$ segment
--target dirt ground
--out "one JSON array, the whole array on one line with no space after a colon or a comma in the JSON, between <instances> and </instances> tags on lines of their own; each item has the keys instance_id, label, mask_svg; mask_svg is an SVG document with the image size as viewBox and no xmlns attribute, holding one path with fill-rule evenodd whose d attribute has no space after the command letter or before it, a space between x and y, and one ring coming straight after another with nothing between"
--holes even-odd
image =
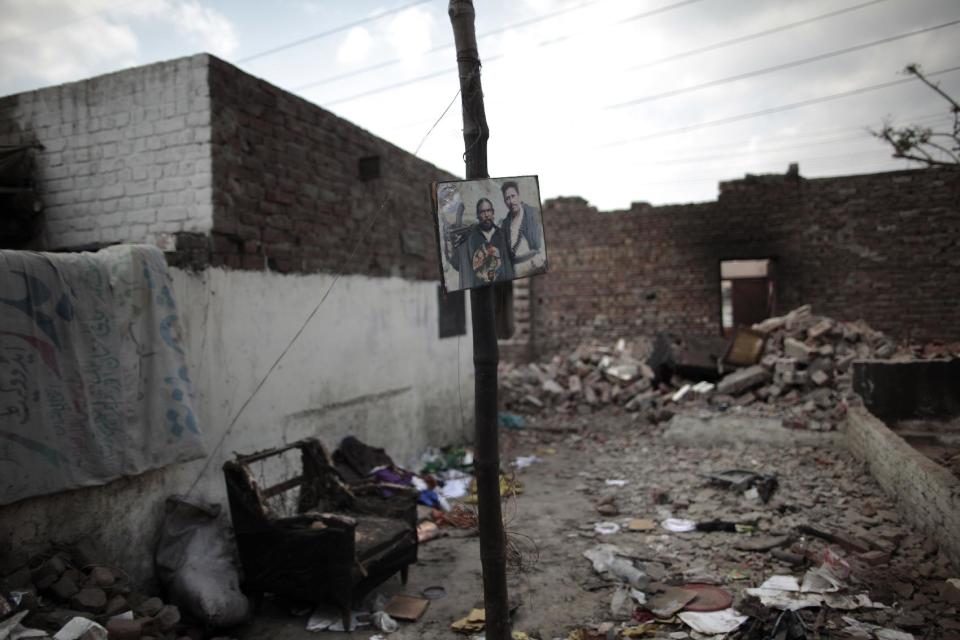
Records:
<instances>
[{"instance_id":1,"label":"dirt ground","mask_svg":"<svg viewBox=\"0 0 960 640\"><path fill-rule=\"evenodd\" d=\"M845 635L842 616L913 634L913 638L960 638L959 594L945 582L960 575L937 550L936 544L908 528L864 468L847 453L838 434L775 431L734 415L717 425L704 420L691 430L676 419L671 426L654 426L626 415L604 414L529 423L525 430L501 430L502 467L508 469L517 456L535 455L540 459L515 474L525 487L521 496L503 501L508 537L523 556L522 567L509 577L510 599L516 605L512 628L543 640L567 637L579 628L601 633L579 637L616 638L621 629L639 624L610 611L618 582L596 572L582 553L600 543L614 544L639 561L638 565L654 582L676 585L703 581L721 586L731 594L739 611L754 616L736 633L745 638L767 638L779 614L743 592L775 574L802 577L807 568L819 566L828 548L851 569L846 581L850 593L865 593L886 608L846 611L807 608L801 615L809 635L784 637L871 637ZM445 597L432 601L419 622L401 623L391 640L461 637L449 625L483 603L478 538L454 529L450 535L423 543L406 587L393 578L380 588L383 593L421 594L427 587L443 586ZM237 635L244 640L315 638L318 634L305 631L306 615L294 616L268 603L259 617ZM701 475L733 468L777 475L778 487L768 502L712 484ZM753 525L753 532L670 532L660 524L670 517L702 522L716 520ZM703 638L675 618L651 625L644 637ZM803 526L834 529L849 537L845 544L867 545L872 553L856 552L804 532ZM787 536L780 550L804 559L797 566L766 551L746 550L776 543L776 536ZM367 626L352 633L318 632L324 639L367 638L379 632ZM629 531L630 519L650 519L656 526L650 531ZM602 536L593 528L604 521L621 525L620 532Z\"/></svg>"}]
</instances>

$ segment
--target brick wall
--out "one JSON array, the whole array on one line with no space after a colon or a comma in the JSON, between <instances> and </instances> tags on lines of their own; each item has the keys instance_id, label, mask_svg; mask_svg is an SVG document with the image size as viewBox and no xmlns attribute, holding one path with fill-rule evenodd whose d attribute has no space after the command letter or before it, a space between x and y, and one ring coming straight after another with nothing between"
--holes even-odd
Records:
<instances>
[{"instance_id":1,"label":"brick wall","mask_svg":"<svg viewBox=\"0 0 960 640\"><path fill-rule=\"evenodd\" d=\"M951 561L956 569L960 569L960 479L919 452L863 407L854 405L848 414L846 430L847 444L852 453L867 464L871 473L887 494L895 500L900 510L913 525L936 540L941 550Z\"/></svg>"},{"instance_id":2,"label":"brick wall","mask_svg":"<svg viewBox=\"0 0 960 640\"><path fill-rule=\"evenodd\" d=\"M187 260L244 269L269 269L281 272L340 272L434 280L438 278L438 261L429 194L429 182L455 177L319 107L249 75L218 59L211 58L209 78L212 107L213 231L210 241L182 238L178 244ZM380 177L364 180L360 179L359 160L378 156ZM367 237L351 259L357 237Z\"/></svg>"},{"instance_id":3,"label":"brick wall","mask_svg":"<svg viewBox=\"0 0 960 640\"><path fill-rule=\"evenodd\" d=\"M719 333L720 315L719 264L724 259L775 258L777 274L777 311L785 311L805 303L813 303L815 312L843 319L864 318L873 326L902 338L960 340L960 169L938 171L911 171L807 180L789 176L753 176L721 184L721 194L717 202L654 207L639 202L626 211L600 212L580 198L563 198L545 202L544 216L551 263L550 274L533 279L531 299L532 339L536 353L545 354L590 339L611 341L619 337L648 336L660 331L713 335Z\"/></svg>"},{"instance_id":4,"label":"brick wall","mask_svg":"<svg viewBox=\"0 0 960 640\"><path fill-rule=\"evenodd\" d=\"M0 144L41 143L44 149L35 152L36 182L44 206L44 232L35 246L46 249L70 248L127 241L163 243L178 232L202 232L211 228L213 216L212 183L209 148L211 133L207 68L209 55L197 56L131 69L86 80L0 98Z\"/></svg>"}]
</instances>

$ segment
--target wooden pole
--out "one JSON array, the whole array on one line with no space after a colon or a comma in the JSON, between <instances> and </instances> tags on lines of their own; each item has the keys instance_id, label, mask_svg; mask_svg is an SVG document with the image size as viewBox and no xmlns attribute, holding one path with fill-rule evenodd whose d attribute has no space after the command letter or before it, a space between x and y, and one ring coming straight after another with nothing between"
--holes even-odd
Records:
<instances>
[{"instance_id":1,"label":"wooden pole","mask_svg":"<svg viewBox=\"0 0 960 640\"><path fill-rule=\"evenodd\" d=\"M487 640L511 640L506 575L506 542L502 519L499 485L499 456L497 410L497 368L499 357L495 328L494 287L489 285L471 290L471 305L475 376L475 446L474 467L477 481L479 530ZM475 34L475 12L472 0L450 0L448 10L455 38L461 93L466 172L466 179L488 178L487 161L487 146L488 132L484 109L480 75L480 63Z\"/></svg>"}]
</instances>

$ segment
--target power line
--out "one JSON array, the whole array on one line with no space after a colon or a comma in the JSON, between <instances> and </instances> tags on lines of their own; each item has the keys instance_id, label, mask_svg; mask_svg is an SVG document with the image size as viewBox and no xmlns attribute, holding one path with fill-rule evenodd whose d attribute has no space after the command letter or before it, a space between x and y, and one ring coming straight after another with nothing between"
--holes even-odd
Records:
<instances>
[{"instance_id":1,"label":"power line","mask_svg":"<svg viewBox=\"0 0 960 640\"><path fill-rule=\"evenodd\" d=\"M458 67L453 66L403 81L375 88L367 91L330 101L325 101L322 106L327 107L360 98L384 92L393 90L441 76L448 75L458 71ZM485 63L502 58L502 54L497 56L493 56L486 59Z\"/></svg>"},{"instance_id":2,"label":"power line","mask_svg":"<svg viewBox=\"0 0 960 640\"><path fill-rule=\"evenodd\" d=\"M799 131L794 135L764 135L764 142L786 138L790 140L799 138L805 140L855 131L865 134L867 128L863 125L839 127ZM940 124L936 121L942 120L946 122L953 118L949 114L938 113L925 115L905 116L901 118L914 124L926 122L933 124ZM698 145L697 151L725 150L725 153L717 157L725 157L730 155L739 154L739 152L727 153L726 151L739 144L743 144L749 141L744 139L735 139L719 144L706 146ZM666 158L663 162L678 163L688 159L697 159L702 156L688 156L690 157ZM811 142L810 145L822 143L826 144L826 140L815 143ZM851 140L856 139L856 136L847 136L846 138ZM662 164L658 160L657 164Z\"/></svg>"},{"instance_id":3,"label":"power line","mask_svg":"<svg viewBox=\"0 0 960 640\"><path fill-rule=\"evenodd\" d=\"M781 64L678 89L654 94L625 102L607 106L608 109L616 109L640 104L699 90L795 67L884 44L960 24L960 20L954 20L949 22L908 32L853 46Z\"/></svg>"},{"instance_id":4,"label":"power line","mask_svg":"<svg viewBox=\"0 0 960 640\"><path fill-rule=\"evenodd\" d=\"M654 66L667 62L704 53L755 39L808 24L845 14L875 5L886 0L871 0L864 3L839 10L822 14L806 19L782 25L746 35L664 57L627 68L628 71Z\"/></svg>"},{"instance_id":5,"label":"power line","mask_svg":"<svg viewBox=\"0 0 960 640\"><path fill-rule=\"evenodd\" d=\"M237 64L243 63L279 52L347 30L351 28L375 21L387 16L395 14L418 5L423 4L432 0L414 0L414 1L398 7L380 12L371 16L335 27L329 30L286 43L267 50L262 51L240 59L236 60Z\"/></svg>"},{"instance_id":6,"label":"power line","mask_svg":"<svg viewBox=\"0 0 960 640\"><path fill-rule=\"evenodd\" d=\"M450 67L403 81L382 86L359 93L323 102L324 106L329 106L380 93L400 88L446 74L456 69L456 67ZM682 1L630 17L626 21L631 21L661 13L704 0L682 0ZM586 32L582 30L573 34L556 39L541 41L535 46L549 46L582 34ZM488 66L491 62L505 58L506 54L498 54L485 59L484 64ZM617 26L624 21L620 21L605 26Z\"/></svg>"},{"instance_id":7,"label":"power line","mask_svg":"<svg viewBox=\"0 0 960 640\"><path fill-rule=\"evenodd\" d=\"M477 35L478 40L513 29L527 26L590 6L607 0L589 0L572 7L544 14L499 27ZM293 88L294 92L330 83L388 67L403 62L402 56L391 59L301 85ZM454 42L448 42L428 49L424 54L427 55L454 48Z\"/></svg>"},{"instance_id":8,"label":"power line","mask_svg":"<svg viewBox=\"0 0 960 640\"><path fill-rule=\"evenodd\" d=\"M653 139L726 124L803 107L900 85L913 81L914 77L869 86L769 108L710 121L703 122L665 130L632 138L615 141L598 146L597 148L608 148L645 140ZM957 66L924 74L927 78L954 72L960 70L960 66Z\"/></svg>"},{"instance_id":9,"label":"power line","mask_svg":"<svg viewBox=\"0 0 960 640\"><path fill-rule=\"evenodd\" d=\"M604 26L604 28L623 24L670 11L691 4L702 1L703 0L683 0L655 9L646 11ZM562 36L540 42L537 46L545 46L559 43L590 32L590 28Z\"/></svg>"}]
</instances>

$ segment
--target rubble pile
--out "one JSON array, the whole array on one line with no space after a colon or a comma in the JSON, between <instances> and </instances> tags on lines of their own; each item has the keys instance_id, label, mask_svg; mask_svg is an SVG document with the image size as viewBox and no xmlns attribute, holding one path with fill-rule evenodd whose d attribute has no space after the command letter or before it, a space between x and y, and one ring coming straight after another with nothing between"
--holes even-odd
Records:
<instances>
[{"instance_id":1,"label":"rubble pile","mask_svg":"<svg viewBox=\"0 0 960 640\"><path fill-rule=\"evenodd\" d=\"M528 414L549 410L561 413L589 413L616 405L628 412L641 412L653 423L672 417L676 404L687 404L720 411L749 406L758 413L780 417L790 429L833 430L846 412L846 398L851 386L851 365L855 359L912 359L960 355L960 345L898 346L893 340L861 321L847 322L813 314L810 305L802 306L783 316L770 318L752 327L764 340L762 355L755 364L738 368L724 362L721 348L716 355L700 353L695 367L667 366L667 376L658 355L647 360L621 340L613 348L605 346L581 346L565 357L558 355L545 364L501 365L501 384L505 409ZM698 380L680 374L691 370L703 372ZM704 368L704 359L712 364Z\"/></svg>"},{"instance_id":2,"label":"rubble pile","mask_svg":"<svg viewBox=\"0 0 960 640\"><path fill-rule=\"evenodd\" d=\"M614 348L596 345L581 345L566 357L558 355L545 364L513 365L509 363L501 363L500 377L505 409L530 414L548 408L564 413L588 413L613 404L625 406L629 412L652 407L661 394L653 385L654 371L639 357L634 355L622 338Z\"/></svg>"},{"instance_id":3,"label":"rubble pile","mask_svg":"<svg viewBox=\"0 0 960 640\"><path fill-rule=\"evenodd\" d=\"M187 629L176 606L164 603L160 598L147 596L135 590L124 572L111 567L95 565L81 550L59 548L33 557L24 565L0 579L0 597L9 614L15 611L23 613L19 623L23 627L47 632L49 636L64 637L65 629L83 626L71 621L77 618L91 620L102 626L87 630L77 638L101 638L107 632L111 639L128 640L150 638L170 640L198 637L196 629ZM47 637L40 634L28 637Z\"/></svg>"}]
</instances>

